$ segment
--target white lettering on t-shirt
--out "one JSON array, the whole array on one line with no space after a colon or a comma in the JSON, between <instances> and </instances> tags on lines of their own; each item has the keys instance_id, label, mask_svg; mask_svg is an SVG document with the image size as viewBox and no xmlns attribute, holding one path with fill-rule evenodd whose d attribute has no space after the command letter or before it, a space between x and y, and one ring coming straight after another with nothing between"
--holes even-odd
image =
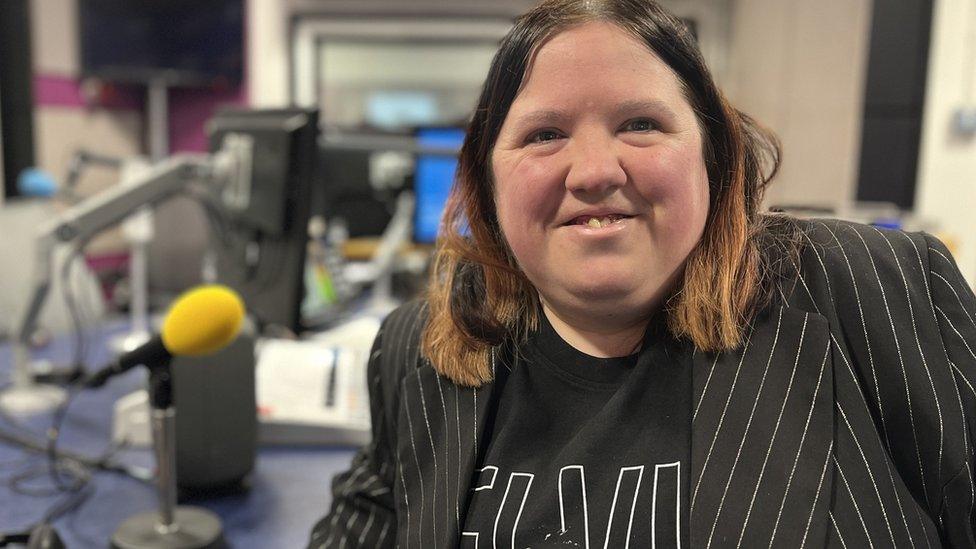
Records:
<instances>
[{"instance_id":1,"label":"white lettering on t-shirt","mask_svg":"<svg viewBox=\"0 0 976 549\"><path fill-rule=\"evenodd\" d=\"M612 501L609 509L606 530L591 543L590 512L587 497L585 469L583 465L570 465L560 468L558 478L558 500L561 531L549 535L558 537L559 542L569 547L602 548L630 547L639 491L643 481L645 465L620 467ZM516 536L519 522L528 500L535 474L526 472L511 472L504 486L504 493L495 516L492 532L461 532L460 546L466 549L483 549L488 547L487 540L491 540L491 549L516 547ZM652 538L651 547L680 547L680 462L655 464L651 508L640 512L639 516L649 516ZM499 472L497 466L486 466L478 470L479 476L472 490L477 491L501 489L501 483L496 483ZM658 540L658 532L677 533L676 539ZM664 508L664 501L675 502L674 508Z\"/></svg>"}]
</instances>

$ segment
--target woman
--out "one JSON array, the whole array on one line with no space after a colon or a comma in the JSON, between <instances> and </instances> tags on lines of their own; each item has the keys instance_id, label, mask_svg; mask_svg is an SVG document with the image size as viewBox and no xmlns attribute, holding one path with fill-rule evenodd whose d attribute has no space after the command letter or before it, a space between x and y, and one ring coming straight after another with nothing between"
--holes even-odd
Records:
<instances>
[{"instance_id":1,"label":"woman","mask_svg":"<svg viewBox=\"0 0 976 549\"><path fill-rule=\"evenodd\" d=\"M689 547L804 547L973 546L973 427L976 420L976 301L944 246L934 238L846 223L801 221L759 213L762 192L778 165L777 141L720 95L687 29L649 0L550 0L519 19L492 64L460 157L458 180L447 210L427 298L392 313L377 338L369 369L374 440L334 482L332 511L312 531L312 547Z\"/></svg>"}]
</instances>

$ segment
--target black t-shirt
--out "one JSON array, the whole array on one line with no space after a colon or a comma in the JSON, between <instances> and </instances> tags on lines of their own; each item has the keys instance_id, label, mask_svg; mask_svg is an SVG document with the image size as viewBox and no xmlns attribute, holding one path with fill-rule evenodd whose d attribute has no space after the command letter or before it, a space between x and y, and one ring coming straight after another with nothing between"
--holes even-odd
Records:
<instances>
[{"instance_id":1,"label":"black t-shirt","mask_svg":"<svg viewBox=\"0 0 976 549\"><path fill-rule=\"evenodd\" d=\"M497 395L487 428L488 438L476 469L462 531L461 547L585 547L596 548L651 547L652 531L658 548L687 547L688 485L691 425L691 348L668 337L660 315L651 322L641 351L629 357L600 359L582 353L563 341L541 313L540 329L496 370Z\"/></svg>"}]
</instances>

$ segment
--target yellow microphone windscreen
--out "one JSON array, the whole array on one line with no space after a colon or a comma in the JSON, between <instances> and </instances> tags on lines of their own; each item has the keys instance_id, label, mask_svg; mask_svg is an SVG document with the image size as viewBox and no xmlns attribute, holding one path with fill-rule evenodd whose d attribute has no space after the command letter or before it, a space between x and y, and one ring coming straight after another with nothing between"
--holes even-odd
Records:
<instances>
[{"instance_id":1,"label":"yellow microphone windscreen","mask_svg":"<svg viewBox=\"0 0 976 549\"><path fill-rule=\"evenodd\" d=\"M195 356L210 354L218 351L231 343L236 337L241 328L245 314L244 303L238 294L229 288L221 285L206 285L189 290L176 299L165 318L161 332L162 341L167 350L174 356L186 355Z\"/></svg>"}]
</instances>

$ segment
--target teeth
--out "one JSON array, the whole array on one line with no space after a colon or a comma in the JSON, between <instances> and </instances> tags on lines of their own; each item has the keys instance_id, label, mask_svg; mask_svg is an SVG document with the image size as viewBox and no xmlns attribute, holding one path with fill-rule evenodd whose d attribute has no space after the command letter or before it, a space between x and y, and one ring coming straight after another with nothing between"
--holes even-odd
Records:
<instances>
[{"instance_id":1,"label":"teeth","mask_svg":"<svg viewBox=\"0 0 976 549\"><path fill-rule=\"evenodd\" d=\"M620 216L613 215L599 218L597 217L592 217L588 218L584 224L590 227L596 228L600 228L608 225L618 220Z\"/></svg>"}]
</instances>

